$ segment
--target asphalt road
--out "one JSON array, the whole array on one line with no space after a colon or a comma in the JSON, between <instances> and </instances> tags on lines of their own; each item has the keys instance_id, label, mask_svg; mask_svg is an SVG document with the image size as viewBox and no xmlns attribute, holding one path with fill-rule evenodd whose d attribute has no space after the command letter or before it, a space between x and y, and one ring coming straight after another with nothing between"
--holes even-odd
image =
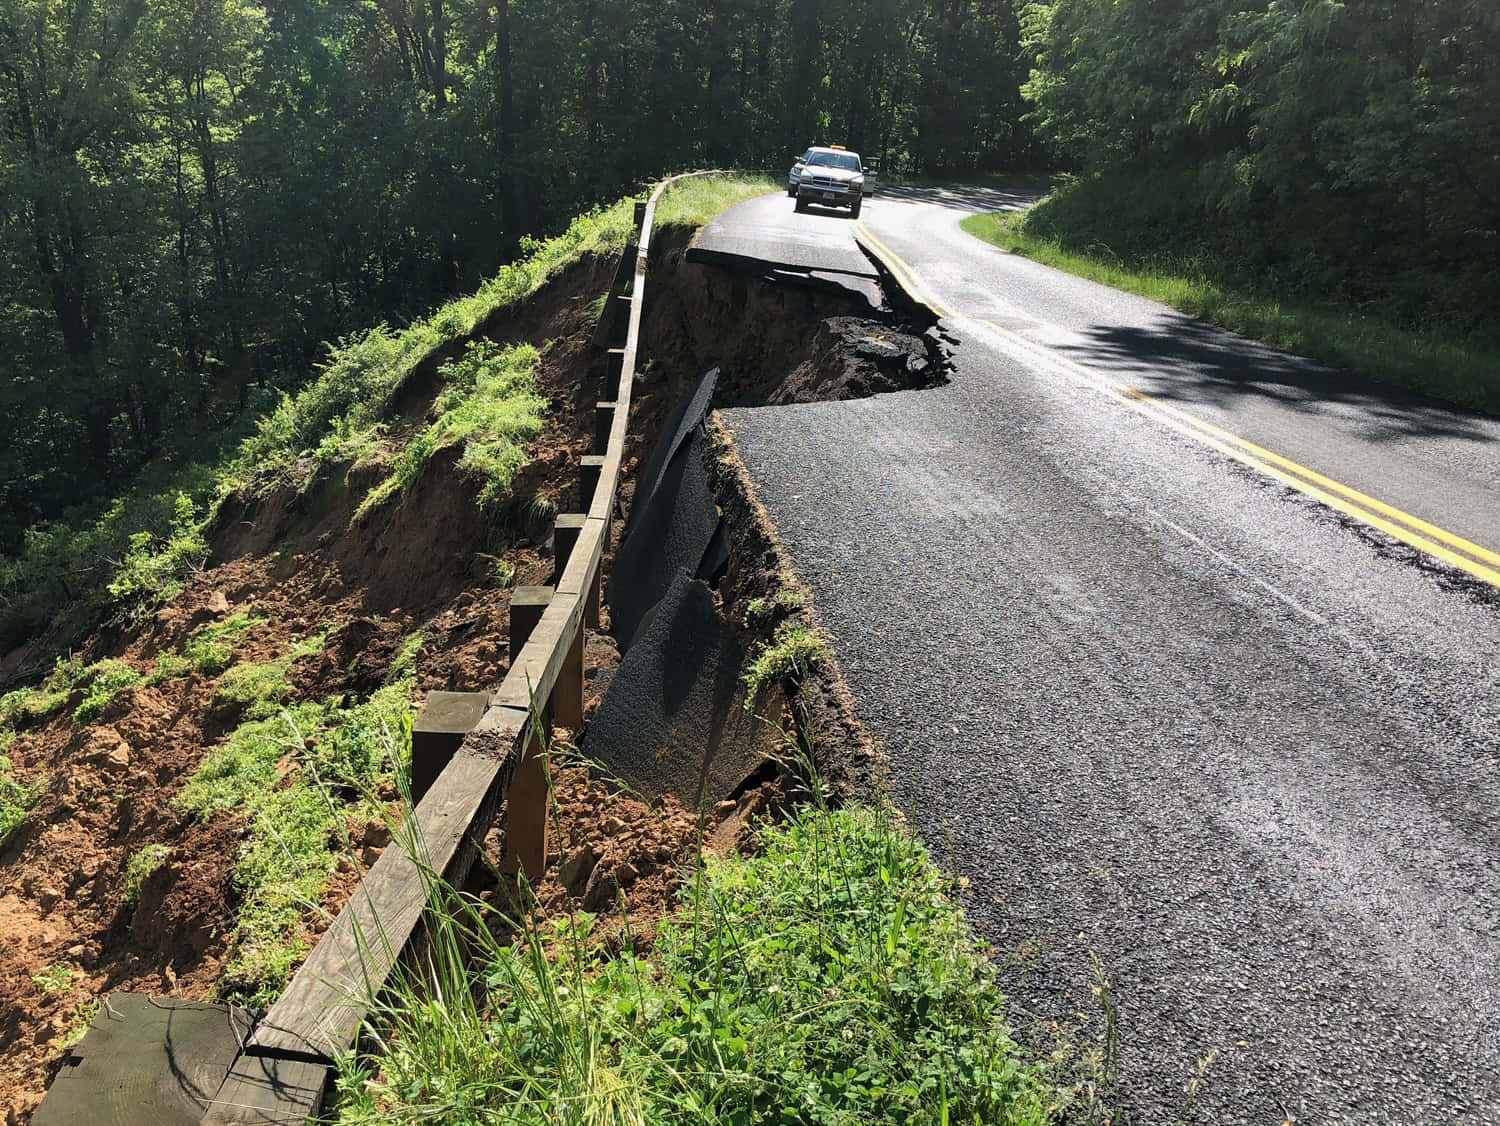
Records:
<instances>
[{"instance_id":1,"label":"asphalt road","mask_svg":"<svg viewBox=\"0 0 1500 1126\"><path fill-rule=\"evenodd\" d=\"M1033 1042L1096 1043L1104 1018L1094 993L1096 957L1117 1008L1121 1050L1110 1093L1131 1120L1219 1122L1500 1122L1500 592L1473 573L1479 551L1500 549L1500 425L1396 394L1212 331L1162 308L1001 253L957 230L963 212L1023 201L994 191L877 195L863 222L935 303L958 342L948 386L863 400L725 412L749 470L834 639L861 718L892 757L894 796L935 850L967 878L970 918L1001 953L1018 1023ZM778 262L808 239L846 248L855 225L834 213L793 216L786 197L764 197L727 212L715 226ZM1415 518L1431 544L1463 543L1468 572L1413 546ZM797 241L763 236L793 222ZM1184 1087L1202 1069L1194 1100Z\"/></svg>"}]
</instances>

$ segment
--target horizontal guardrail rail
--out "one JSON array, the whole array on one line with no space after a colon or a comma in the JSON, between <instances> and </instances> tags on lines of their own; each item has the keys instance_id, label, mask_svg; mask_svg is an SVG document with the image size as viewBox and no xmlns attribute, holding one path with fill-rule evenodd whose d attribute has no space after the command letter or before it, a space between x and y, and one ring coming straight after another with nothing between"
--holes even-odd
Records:
<instances>
[{"instance_id":1,"label":"horizontal guardrail rail","mask_svg":"<svg viewBox=\"0 0 1500 1126\"><path fill-rule=\"evenodd\" d=\"M599 625L603 560L625 452L652 229L657 205L668 186L697 172L663 179L633 215L639 239L622 256L596 329L595 344L606 350L604 394L597 408L596 450L579 467L581 513L560 514L554 539L559 569L553 587L517 588L511 604L511 667L477 722L445 762L427 763L431 782L406 823L360 884L278 999L258 1022L202 1121L214 1124L303 1122L318 1110L333 1062L353 1044L368 1007L419 930L433 873L452 886L461 886L476 859L482 839L504 802L507 844L502 870L539 879L546 863L545 806L547 783L536 716L576 729L582 722L585 626ZM438 756L457 738L432 743Z\"/></svg>"}]
</instances>

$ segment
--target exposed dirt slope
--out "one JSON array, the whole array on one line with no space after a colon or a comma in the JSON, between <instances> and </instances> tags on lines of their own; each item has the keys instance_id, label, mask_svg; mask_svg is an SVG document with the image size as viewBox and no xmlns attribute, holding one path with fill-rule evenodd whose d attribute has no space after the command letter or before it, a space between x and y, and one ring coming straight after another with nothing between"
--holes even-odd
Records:
<instances>
[{"instance_id":1,"label":"exposed dirt slope","mask_svg":"<svg viewBox=\"0 0 1500 1126\"><path fill-rule=\"evenodd\" d=\"M529 340L543 351L540 383L551 404L545 428L500 510L483 511L452 450L433 457L406 496L356 521L353 513L382 470L305 462L289 479L236 498L219 520L210 564L174 602L146 621L114 626L95 637L82 659L116 658L143 675L86 724L74 723L78 692L20 735L7 751L18 779L46 786L33 811L0 849L0 1101L9 1122L24 1121L41 1097L69 1036L86 1023L96 998L117 989L207 998L220 986L241 903L229 880L251 828L232 812L196 821L175 804L186 781L243 717L217 697L218 671L152 677L208 626L250 621L227 639L227 660L240 665L283 657L301 639L321 635L322 645L290 660L284 702L363 699L380 686L403 640L420 630L414 703L431 690L475 690L498 685L506 670L509 586L549 581L551 514L577 508L576 466L589 444L600 386L589 345L589 303L606 286L612 263L585 261L485 329L497 341ZM893 321L856 317L853 303L781 288L681 261L686 236L669 232L652 271L643 368L632 417L632 455L647 454L676 398L708 365L723 364L727 402L774 402L858 395L942 379L936 347ZM702 812L636 802L574 770L559 775L555 859L538 893L544 910L606 909L624 900L625 915L597 929L601 942L642 942L672 902L681 869L703 839L722 849L743 841L748 825L782 801L782 789L768 777ZM715 480L733 525L737 560L719 595L727 618L753 643L744 608L784 583L785 563L740 479L727 469ZM843 787L868 785L874 765L830 668L791 695L786 722L813 743L857 748L850 765L820 764ZM313 941L390 837L380 817L360 816L344 826L347 847L318 904L301 918L301 939ZM431 363L401 391L392 445L418 430L440 386ZM619 661L613 640L602 632L586 639L589 677ZM129 894L126 869L146 846L158 846L162 863ZM394 788L380 794L391 817L401 814Z\"/></svg>"}]
</instances>

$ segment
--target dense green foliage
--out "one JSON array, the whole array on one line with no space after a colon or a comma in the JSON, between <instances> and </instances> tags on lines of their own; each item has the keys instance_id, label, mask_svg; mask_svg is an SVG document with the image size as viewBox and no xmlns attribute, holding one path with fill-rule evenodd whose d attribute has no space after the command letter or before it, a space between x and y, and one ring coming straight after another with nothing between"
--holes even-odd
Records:
<instances>
[{"instance_id":1,"label":"dense green foliage","mask_svg":"<svg viewBox=\"0 0 1500 1126\"><path fill-rule=\"evenodd\" d=\"M402 647L381 688L364 701L351 704L342 699L284 704L291 691L285 676L293 659L320 649L321 637L297 643L272 662L233 664L221 675L215 694L246 717L224 743L211 750L175 800L180 811L204 819L226 811L245 817L250 830L229 882L240 899L236 933L219 991L224 998L261 1005L278 994L305 945L297 938L297 923L306 911L315 908L345 838L344 820L361 809L366 817L382 814L374 797L378 784L390 781L397 762L409 754L414 659L421 639L415 634Z\"/></svg>"},{"instance_id":2,"label":"dense green foliage","mask_svg":"<svg viewBox=\"0 0 1500 1126\"><path fill-rule=\"evenodd\" d=\"M1019 81L1014 12L1006 2L899 0L728 0L601 4L596 0L437 0L357 5L321 0L146 2L139 0L4 0L0 17L0 406L13 429L0 452L0 553L15 554L26 526L101 495L153 459L193 460L235 416L303 382L325 341L418 315L441 299L469 290L523 247L523 240L670 168L707 165L778 166L811 141L842 140L924 168L962 167L1002 157L1015 138Z\"/></svg>"},{"instance_id":3,"label":"dense green foliage","mask_svg":"<svg viewBox=\"0 0 1500 1126\"><path fill-rule=\"evenodd\" d=\"M629 234L632 207L629 199L575 217L559 235L542 241L523 239L523 257L502 267L471 294L456 298L399 330L383 324L340 342L306 387L283 396L262 415L247 421L248 434L228 433L214 459L184 464L157 462L101 510L82 505L55 522L28 527L20 554L10 558L0 551L0 652L46 628L54 645L74 642L110 611L149 607L173 596L186 576L208 559L207 535L225 498L241 490L259 491L284 481L302 480L319 466L354 462L391 414L393 397L422 364L478 332L489 317L527 296L585 255L617 253ZM660 224L699 225L728 205L775 186L761 177L728 175L687 180L664 195L657 217ZM187 656L199 671L212 672L212 643ZM152 676L178 675L160 661ZM498 490L499 475L486 482Z\"/></svg>"},{"instance_id":4,"label":"dense green foliage","mask_svg":"<svg viewBox=\"0 0 1500 1126\"><path fill-rule=\"evenodd\" d=\"M1439 326L1450 333L1500 341L1500 7L1477 0L1374 0L1356 5L1324 0L1243 4L1237 0L1054 0L1026 6L1023 29L1038 60L1026 88L1038 133L1084 176L1033 212L1026 232L1139 270L1201 274L1229 285L1282 297L1311 297L1382 317L1402 327Z\"/></svg>"},{"instance_id":5,"label":"dense green foliage","mask_svg":"<svg viewBox=\"0 0 1500 1126\"><path fill-rule=\"evenodd\" d=\"M1048 1120L1048 1089L1009 1036L991 966L982 958L947 884L920 846L883 810L809 811L787 826L764 830L759 855L709 862L688 885L684 906L661 926L650 954L601 959L585 949L590 916L579 914L552 936L532 932L511 946L487 937L475 906L454 900L438 920L431 979L400 990L382 1009L382 1050L375 1073L349 1059L341 1074L339 1121L699 1123L811 1122L837 1124L932 1122L1032 1123ZM459 949L467 942L478 954L466 980Z\"/></svg>"}]
</instances>

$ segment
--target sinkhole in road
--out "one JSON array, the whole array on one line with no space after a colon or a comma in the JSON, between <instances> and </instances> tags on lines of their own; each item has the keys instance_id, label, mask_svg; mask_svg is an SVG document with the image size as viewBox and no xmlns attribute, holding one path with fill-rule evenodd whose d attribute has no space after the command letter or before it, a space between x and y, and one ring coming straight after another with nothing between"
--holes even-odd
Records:
<instances>
[{"instance_id":1,"label":"sinkhole in road","mask_svg":"<svg viewBox=\"0 0 1500 1126\"><path fill-rule=\"evenodd\" d=\"M642 335L643 368L640 377L647 387L664 382L669 401L712 367L721 370L714 406L742 407L854 399L882 393L932 388L947 383L949 362L935 327L888 307L875 308L860 290L830 280L691 261L686 238L665 239L648 288Z\"/></svg>"}]
</instances>

